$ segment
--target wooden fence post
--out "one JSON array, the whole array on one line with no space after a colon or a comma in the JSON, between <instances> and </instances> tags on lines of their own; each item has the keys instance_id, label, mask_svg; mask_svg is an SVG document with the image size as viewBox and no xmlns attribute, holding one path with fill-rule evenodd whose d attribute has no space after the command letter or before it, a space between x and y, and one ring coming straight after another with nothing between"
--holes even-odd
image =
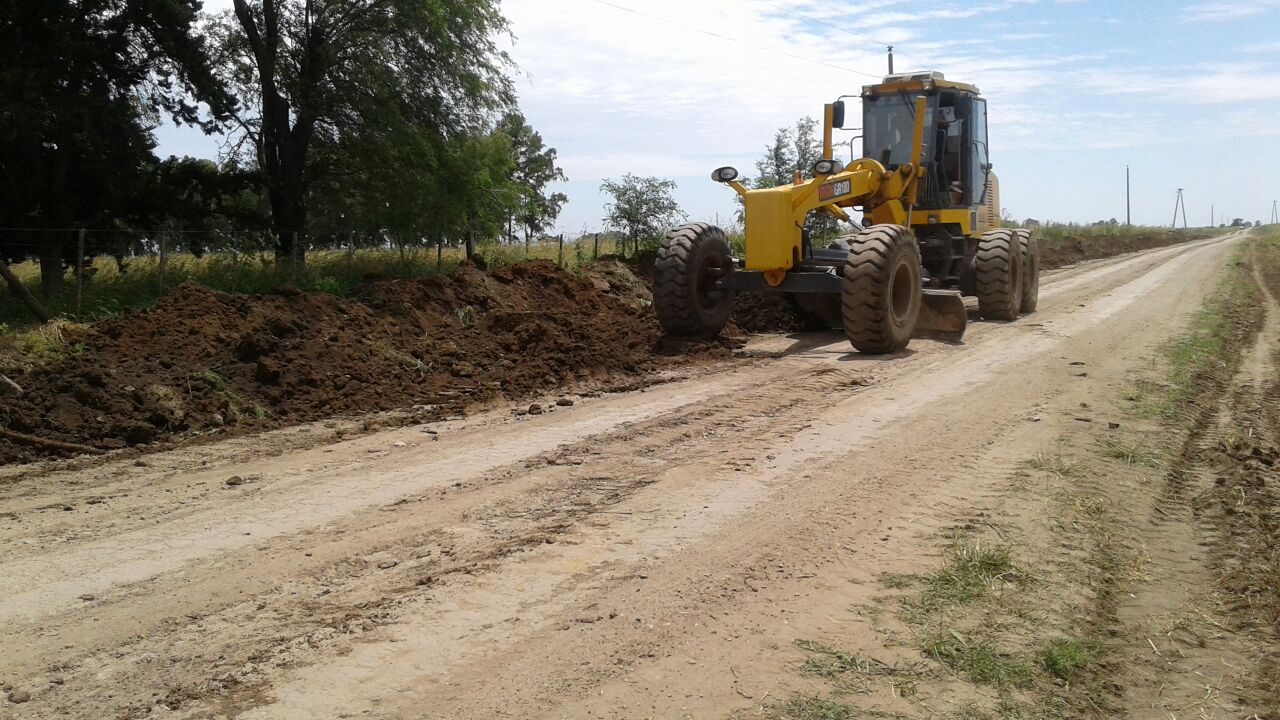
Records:
<instances>
[{"instance_id":1,"label":"wooden fence post","mask_svg":"<svg viewBox=\"0 0 1280 720\"><path fill-rule=\"evenodd\" d=\"M76 315L77 321L82 320L82 292L84 271L83 260L85 253L85 229L81 228L78 232L78 249L76 261Z\"/></svg>"},{"instance_id":2,"label":"wooden fence post","mask_svg":"<svg viewBox=\"0 0 1280 720\"><path fill-rule=\"evenodd\" d=\"M161 292L164 293L167 288L167 231L160 231L159 235L160 265L160 274Z\"/></svg>"},{"instance_id":3,"label":"wooden fence post","mask_svg":"<svg viewBox=\"0 0 1280 720\"><path fill-rule=\"evenodd\" d=\"M560 267L564 267L564 235L565 234L561 233L558 238L558 264Z\"/></svg>"},{"instance_id":4,"label":"wooden fence post","mask_svg":"<svg viewBox=\"0 0 1280 720\"><path fill-rule=\"evenodd\" d=\"M232 260L232 282L231 289L234 294L237 290L238 286L239 255L238 250L238 245L236 237L233 233L231 250Z\"/></svg>"}]
</instances>

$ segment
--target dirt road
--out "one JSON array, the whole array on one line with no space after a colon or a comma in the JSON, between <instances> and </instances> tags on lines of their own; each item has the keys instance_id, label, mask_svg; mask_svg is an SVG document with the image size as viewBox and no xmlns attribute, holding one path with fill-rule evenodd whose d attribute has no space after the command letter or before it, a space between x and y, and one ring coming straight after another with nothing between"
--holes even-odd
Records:
<instances>
[{"instance_id":1,"label":"dirt road","mask_svg":"<svg viewBox=\"0 0 1280 720\"><path fill-rule=\"evenodd\" d=\"M1240 235L1083 264L1044 276L1039 313L1011 324L975 323L962 346L916 340L903 358L860 357L835 335L757 338L737 360L688 371L695 375L631 394L585 398L542 415L517 415L508 410L293 450L294 436L333 433L323 425L74 470L0 474L0 622L5 626L0 682L30 698L0 709L14 718L201 717L290 718L725 717L766 704L794 687L781 669L794 658L778 649L802 636L847 623L851 605L871 600L868 582L885 572L910 572L933 562L930 538L1078 418L1081 401L1115 392L1160 344L1178 332L1220 276Z\"/></svg>"}]
</instances>

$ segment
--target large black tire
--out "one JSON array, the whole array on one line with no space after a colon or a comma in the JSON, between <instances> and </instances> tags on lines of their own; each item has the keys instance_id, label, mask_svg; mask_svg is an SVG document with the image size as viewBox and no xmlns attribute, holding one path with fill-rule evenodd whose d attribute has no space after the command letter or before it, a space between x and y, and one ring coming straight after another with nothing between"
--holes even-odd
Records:
<instances>
[{"instance_id":1,"label":"large black tire","mask_svg":"<svg viewBox=\"0 0 1280 720\"><path fill-rule=\"evenodd\" d=\"M1022 286L1020 310L1023 315L1034 313L1038 305L1038 300L1041 256L1037 240L1029 230L1021 229L1015 231L1021 241L1022 257Z\"/></svg>"},{"instance_id":2,"label":"large black tire","mask_svg":"<svg viewBox=\"0 0 1280 720\"><path fill-rule=\"evenodd\" d=\"M980 314L984 319L1004 321L1016 320L1020 313L1023 289L1022 284L1022 252L1021 241L1012 229L1001 228L987 231L981 237L975 261L976 286Z\"/></svg>"},{"instance_id":3,"label":"large black tire","mask_svg":"<svg viewBox=\"0 0 1280 720\"><path fill-rule=\"evenodd\" d=\"M731 314L735 298L735 291L717 288L716 282L733 272L733 262L725 234L717 227L704 223L692 223L675 228L664 237L655 264L654 289L654 306L660 325L668 334L679 337L710 338L719 334Z\"/></svg>"},{"instance_id":4,"label":"large black tire","mask_svg":"<svg viewBox=\"0 0 1280 720\"><path fill-rule=\"evenodd\" d=\"M898 352L906 348L912 336L920 311L922 287L921 262L918 243L908 227L893 225L877 225L842 239L850 245L850 251L843 269L842 294L842 317L846 336L858 351L869 354L882 354Z\"/></svg>"}]
</instances>

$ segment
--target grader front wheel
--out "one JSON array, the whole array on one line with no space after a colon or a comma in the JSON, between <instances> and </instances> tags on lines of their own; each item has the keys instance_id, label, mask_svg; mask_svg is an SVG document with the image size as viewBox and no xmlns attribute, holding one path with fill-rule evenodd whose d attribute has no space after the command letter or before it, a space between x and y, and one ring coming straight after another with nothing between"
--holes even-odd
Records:
<instances>
[{"instance_id":1,"label":"grader front wheel","mask_svg":"<svg viewBox=\"0 0 1280 720\"><path fill-rule=\"evenodd\" d=\"M694 223L681 226L671 231L664 237L655 263L654 304L659 323L668 334L679 337L710 338L718 335L728 320L735 298L735 292L718 286L718 281L726 278L734 269L727 239L720 228L704 223Z\"/></svg>"},{"instance_id":2,"label":"grader front wheel","mask_svg":"<svg viewBox=\"0 0 1280 720\"><path fill-rule=\"evenodd\" d=\"M918 243L908 228L895 225L879 225L866 229L854 236L844 238L851 248L843 269L842 292L842 316L846 336L858 351L869 354L885 354L901 351L908 345L917 322L921 304L921 262Z\"/></svg>"}]
</instances>

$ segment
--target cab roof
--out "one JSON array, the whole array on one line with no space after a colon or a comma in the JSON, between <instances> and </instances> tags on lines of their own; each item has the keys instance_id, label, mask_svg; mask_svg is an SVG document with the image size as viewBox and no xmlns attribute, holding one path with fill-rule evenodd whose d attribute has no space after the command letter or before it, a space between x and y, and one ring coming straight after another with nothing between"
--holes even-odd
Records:
<instances>
[{"instance_id":1,"label":"cab roof","mask_svg":"<svg viewBox=\"0 0 1280 720\"><path fill-rule=\"evenodd\" d=\"M946 80L943 73L935 71L920 72L891 74L885 77L882 83L863 87L863 96L927 90L938 88L954 89L963 92L980 95L979 89L974 85Z\"/></svg>"}]
</instances>

